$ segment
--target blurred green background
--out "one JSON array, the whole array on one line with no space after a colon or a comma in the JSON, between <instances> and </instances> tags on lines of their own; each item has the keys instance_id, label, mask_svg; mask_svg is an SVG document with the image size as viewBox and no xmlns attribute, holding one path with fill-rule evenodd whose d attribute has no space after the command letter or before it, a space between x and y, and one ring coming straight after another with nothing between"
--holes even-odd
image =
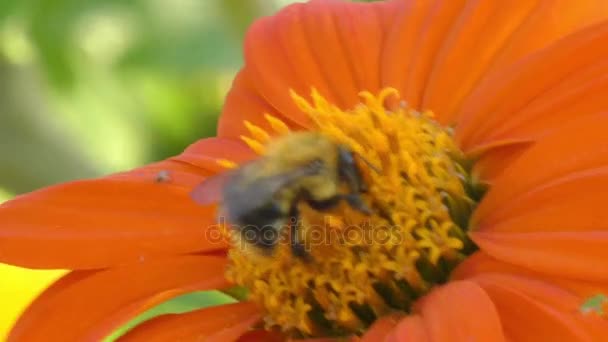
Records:
<instances>
[{"instance_id":1,"label":"blurred green background","mask_svg":"<svg viewBox=\"0 0 608 342\"><path fill-rule=\"evenodd\" d=\"M0 188L4 197L33 190L42 186L78 178L92 177L134 167L179 153L190 143L200 138L213 135L223 99L242 60L241 45L245 30L256 17L273 13L278 8L293 1L257 0L0 0Z\"/></svg>"}]
</instances>

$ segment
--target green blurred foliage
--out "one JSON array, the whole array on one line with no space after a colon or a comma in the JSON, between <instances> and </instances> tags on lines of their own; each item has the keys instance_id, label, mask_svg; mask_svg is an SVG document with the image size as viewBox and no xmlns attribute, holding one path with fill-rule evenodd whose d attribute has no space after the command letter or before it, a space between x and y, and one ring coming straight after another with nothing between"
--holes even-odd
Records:
<instances>
[{"instance_id":1,"label":"green blurred foliage","mask_svg":"<svg viewBox=\"0 0 608 342\"><path fill-rule=\"evenodd\" d=\"M1 0L0 5L0 189L15 194L26 192L50 184L80 178L92 177L134 167L179 153L189 144L201 138L213 135L223 99L234 75L242 63L241 46L245 30L255 18L271 13L281 6L294 1L238 0Z\"/></svg>"}]
</instances>

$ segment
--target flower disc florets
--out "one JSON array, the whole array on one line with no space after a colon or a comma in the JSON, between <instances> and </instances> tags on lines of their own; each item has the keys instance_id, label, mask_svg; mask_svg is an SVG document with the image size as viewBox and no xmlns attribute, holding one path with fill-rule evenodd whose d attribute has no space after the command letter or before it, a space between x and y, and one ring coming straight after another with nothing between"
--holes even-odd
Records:
<instances>
[{"instance_id":1,"label":"flower disc florets","mask_svg":"<svg viewBox=\"0 0 608 342\"><path fill-rule=\"evenodd\" d=\"M350 110L342 110L331 104L313 90L311 103L292 92L293 97L299 108L311 118L314 129L351 148L359 157L360 166L369 191L362 196L374 212L367 217L344 203L329 212L320 212L301 204L301 237L311 258L306 260L293 256L287 239L277 247L273 255L254 255L246 249L234 248L229 253L230 264L227 274L235 283L248 289L250 299L260 304L265 312L265 324L267 328L280 330L297 337L340 335L362 333L376 318L395 311L408 312L413 302L436 285L447 281L450 272L473 248L465 233L468 218L475 204L468 192L470 181L462 154L453 141L450 130L434 121L432 112L419 112L398 101L398 92L388 87L376 96L367 92L361 92L362 103ZM267 132L247 122L250 137L242 137L253 149L263 155L266 144L272 144L271 136L290 134L286 126L279 119L266 115L274 132Z\"/></svg>"}]
</instances>

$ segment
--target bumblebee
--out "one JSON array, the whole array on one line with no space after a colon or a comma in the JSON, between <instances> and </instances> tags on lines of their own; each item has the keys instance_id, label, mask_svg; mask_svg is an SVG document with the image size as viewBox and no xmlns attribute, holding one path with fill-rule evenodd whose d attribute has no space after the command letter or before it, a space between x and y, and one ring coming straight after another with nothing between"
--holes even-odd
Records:
<instances>
[{"instance_id":1,"label":"bumblebee","mask_svg":"<svg viewBox=\"0 0 608 342\"><path fill-rule=\"evenodd\" d=\"M297 132L277 139L267 149L265 155L219 176L208 178L196 187L192 193L193 199L200 204L209 204L215 192L220 192L220 212L246 242L269 254L273 251L280 237L282 229L289 227L289 234L292 253L297 257L306 258L308 254L298 236L298 230L300 223L298 206L303 203L318 211L326 211L333 208L343 201L356 210L368 216L372 211L360 196L368 190L356 161L355 154L349 147L336 143L326 136L318 132Z\"/></svg>"}]
</instances>

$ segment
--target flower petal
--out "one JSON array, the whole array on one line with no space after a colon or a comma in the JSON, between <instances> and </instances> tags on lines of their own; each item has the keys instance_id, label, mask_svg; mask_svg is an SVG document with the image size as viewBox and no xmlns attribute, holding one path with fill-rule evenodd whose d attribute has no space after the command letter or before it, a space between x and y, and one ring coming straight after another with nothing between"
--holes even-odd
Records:
<instances>
[{"instance_id":1,"label":"flower petal","mask_svg":"<svg viewBox=\"0 0 608 342\"><path fill-rule=\"evenodd\" d=\"M495 307L485 291L476 284L469 281L455 281L434 290L417 302L414 308L416 314L410 315L400 321L387 337L386 341L457 341L500 341L504 340L502 328ZM390 326L390 321L385 323Z\"/></svg>"},{"instance_id":2,"label":"flower petal","mask_svg":"<svg viewBox=\"0 0 608 342\"><path fill-rule=\"evenodd\" d=\"M494 127L491 132L487 132L484 139L493 141L505 138L518 140L533 139L538 139L551 132L553 128L558 127L571 120L578 120L582 117L604 113L608 105L608 101L604 95L608 90L608 61L604 59L585 66L571 74L566 76L543 93L536 97L518 111L516 115L511 115Z\"/></svg>"},{"instance_id":3,"label":"flower petal","mask_svg":"<svg viewBox=\"0 0 608 342\"><path fill-rule=\"evenodd\" d=\"M608 140L605 135L608 128L608 115L601 116L582 118L576 122L567 124L559 128L555 133L536 143L504 170L501 176L495 179L492 186L476 210L472 219L472 225L478 229L484 229L501 221L527 211L536 210L541 201L549 199L543 192L549 194L574 195L574 197L601 196L594 183L601 187L605 167L608 163ZM602 211L601 203L594 203L593 198L589 197L588 204L595 210ZM564 210L558 217L566 217L572 213ZM580 186L575 194L575 184ZM572 203L577 200L564 198ZM579 217L588 219L587 215ZM576 230L575 226L570 230Z\"/></svg>"},{"instance_id":4,"label":"flower petal","mask_svg":"<svg viewBox=\"0 0 608 342\"><path fill-rule=\"evenodd\" d=\"M399 322L399 323L396 327L385 340L387 342L399 342L404 341L421 342L425 342L430 341L428 333L424 321L420 315L410 315Z\"/></svg>"},{"instance_id":5,"label":"flower petal","mask_svg":"<svg viewBox=\"0 0 608 342\"><path fill-rule=\"evenodd\" d=\"M605 323L603 332L597 326L604 324L596 317L584 316L579 309L581 304L576 296L551 284L531 279L509 275L491 274L485 274L472 279L486 290L496 306L506 335L510 340L519 341L601 341L608 337ZM595 339L601 335L603 338Z\"/></svg>"},{"instance_id":6,"label":"flower petal","mask_svg":"<svg viewBox=\"0 0 608 342\"><path fill-rule=\"evenodd\" d=\"M389 86L397 89L401 92L401 96L412 108L418 108L421 102L423 86L431 66L431 57L435 54L444 32L449 28L450 20L459 10L462 6L462 1L450 1L441 3L436 1L401 1L399 7L395 9L396 17L392 22L393 24L387 33L386 40L382 54L382 66L380 70L383 86Z\"/></svg>"},{"instance_id":7,"label":"flower petal","mask_svg":"<svg viewBox=\"0 0 608 342\"><path fill-rule=\"evenodd\" d=\"M480 250L469 256L452 271L450 278L453 280L466 280L481 274L490 273L511 274L528 275L533 273L533 271L517 266L503 262L490 256L485 252Z\"/></svg>"},{"instance_id":8,"label":"flower petal","mask_svg":"<svg viewBox=\"0 0 608 342\"><path fill-rule=\"evenodd\" d=\"M174 314L164 315L151 319L136 327L120 338L120 342L135 341L161 342L168 341L197 341L202 340L209 341L234 341L250 329L261 317L258 308L250 302L240 302L242 303L227 304L203 309L181 314Z\"/></svg>"},{"instance_id":9,"label":"flower petal","mask_svg":"<svg viewBox=\"0 0 608 342\"><path fill-rule=\"evenodd\" d=\"M358 102L357 93L362 90L376 91L381 87L391 86L400 90L404 99L412 106L433 109L442 122L452 122L463 113L468 113L470 108L465 103L476 103L478 100L467 100L480 83L494 84L513 63L571 33L608 17L608 8L602 0L589 0L575 6L570 2L558 0L540 0L519 2L508 8L493 2L476 0L432 1L391 1L360 4L329 0L289 5L274 16L257 20L248 33L245 45L246 64L241 73L245 79L255 80L255 85L246 86L236 81L234 87L241 96L229 96L224 115L230 117L261 116L260 103L266 101L273 111L284 115L300 126L308 127L308 120L295 106L288 93L290 87L303 95L309 94L310 87L316 87L325 98L343 108L352 106ZM253 112L243 113L237 110L242 99L247 99L242 109L252 108ZM223 122L237 122L242 120L227 118ZM474 114L486 117L490 111ZM476 91L482 93L476 97L488 95L486 91ZM495 75L484 82L488 75Z\"/></svg>"},{"instance_id":10,"label":"flower petal","mask_svg":"<svg viewBox=\"0 0 608 342\"><path fill-rule=\"evenodd\" d=\"M606 19L608 15L608 7L604 0L592 0L578 1L574 7L571 1L555 0L542 0L536 2L536 6L533 12L527 17L525 22L518 29L508 43L502 50L494 63L493 68L496 69L508 64L534 51L544 47L564 36Z\"/></svg>"},{"instance_id":11,"label":"flower petal","mask_svg":"<svg viewBox=\"0 0 608 342\"><path fill-rule=\"evenodd\" d=\"M386 339L393 330L394 328L399 322L403 315L399 314L385 316L379 319L367 330L360 340L362 342L369 342L382 341Z\"/></svg>"},{"instance_id":12,"label":"flower petal","mask_svg":"<svg viewBox=\"0 0 608 342\"><path fill-rule=\"evenodd\" d=\"M469 281L456 281L432 291L418 302L414 308L423 318L429 340L433 342L448 341L504 341L502 326L494 305L484 290L474 283Z\"/></svg>"},{"instance_id":13,"label":"flower petal","mask_svg":"<svg viewBox=\"0 0 608 342\"><path fill-rule=\"evenodd\" d=\"M549 183L529 189L524 195L518 196L516 201L510 200L496 212L488 213L478 224L477 230L487 232L546 232L573 231L581 232L588 231L608 231L608 211L602 210L604 203L608 203L608 166L575 173L557 179Z\"/></svg>"},{"instance_id":14,"label":"flower petal","mask_svg":"<svg viewBox=\"0 0 608 342\"><path fill-rule=\"evenodd\" d=\"M608 257L608 231L604 232L587 232L583 233L573 232L508 233L478 232L471 233L472 240L485 252L493 257L502 261L524 267L542 273L591 281L608 281L608 274L604 266Z\"/></svg>"},{"instance_id":15,"label":"flower petal","mask_svg":"<svg viewBox=\"0 0 608 342\"><path fill-rule=\"evenodd\" d=\"M533 279L557 286L570 292L578 297L578 302L581 303L586 299L595 295L604 293L608 294L608 283L589 282L588 280L581 281L573 279L563 278L561 275L557 276L542 274L527 268L504 262L492 257L483 251L478 251L467 258L452 271L451 279L456 280L465 280L474 278L480 275L493 274L511 275ZM608 319L605 323L608 324Z\"/></svg>"},{"instance_id":16,"label":"flower petal","mask_svg":"<svg viewBox=\"0 0 608 342\"><path fill-rule=\"evenodd\" d=\"M460 114L462 103L485 77L505 68L524 56L542 48L564 36L608 17L608 7L603 0L585 1L573 7L571 2L556 0L524 1L511 3L507 8L500 2L482 1L468 1L453 26L446 35L441 48L434 61L434 66L428 80L425 92L423 107L433 109L444 122L454 122ZM500 83L499 77L493 80Z\"/></svg>"},{"instance_id":17,"label":"flower petal","mask_svg":"<svg viewBox=\"0 0 608 342\"><path fill-rule=\"evenodd\" d=\"M225 259L207 256L182 256L169 259L150 260L99 271L75 271L62 278L38 297L19 319L8 338L9 341L47 341L51 340L74 341L99 340L140 313L159 303L186 292L223 288L229 285L224 277Z\"/></svg>"},{"instance_id":18,"label":"flower petal","mask_svg":"<svg viewBox=\"0 0 608 342\"><path fill-rule=\"evenodd\" d=\"M350 107L359 102L358 92L362 90L376 91L381 88L380 70L382 46L387 28L400 2L354 3L330 0L291 4L274 16L260 19L252 25L245 38L245 66L239 75L227 99L220 123L220 135L233 136L226 127L233 127L245 118L259 122L264 112L278 113L296 126L307 127L310 122L308 117L297 108L288 92L291 88L303 96L308 96L313 86L331 102L343 107Z\"/></svg>"},{"instance_id":19,"label":"flower petal","mask_svg":"<svg viewBox=\"0 0 608 342\"><path fill-rule=\"evenodd\" d=\"M265 100L257 91L253 83L249 78L250 73L246 70L241 70L234 79L232 87L227 95L218 124L218 128L217 132L219 137L239 139L241 135L250 135L243 122L246 120L257 126L266 130L272 132L269 122L264 117L265 114L271 115L279 119L293 129L301 128L303 126L296 123L291 119L280 113Z\"/></svg>"},{"instance_id":20,"label":"flower petal","mask_svg":"<svg viewBox=\"0 0 608 342\"><path fill-rule=\"evenodd\" d=\"M190 191L206 176L219 170L215 158L225 156L237 161L245 160L251 153L241 144L225 139L205 139L191 146L183 154L171 159L127 172L116 174L100 179L79 181L57 185L20 196L0 206L0 261L32 268L56 268L83 269L100 268L147 258L153 256L218 250L226 248L226 243L215 227L215 208L198 206L190 197Z\"/></svg>"},{"instance_id":21,"label":"flower petal","mask_svg":"<svg viewBox=\"0 0 608 342\"><path fill-rule=\"evenodd\" d=\"M465 152L470 153L483 149L497 140L510 139L524 140L528 139L533 140L553 129L556 124L562 124L564 120L578 120L582 116L595 114L603 107L598 106L593 110L580 113L573 117L568 115L568 106L573 105L583 109L586 102L598 97L598 92L592 92L591 98L581 98L581 94L597 85L590 84L591 80L604 75L587 70L605 62L608 57L608 22L604 22L570 35L541 50L522 59L514 64L488 76L484 80L464 103L461 111L463 116L459 123L457 138ZM561 95L569 93L562 102L566 108L556 114L551 106L546 106L547 102L555 101L556 94ZM503 135L497 134L505 127L509 128L514 126L519 128ZM526 109L540 102L544 102L543 110ZM534 125L535 129L528 129L525 124ZM580 77L577 72L582 73L588 77ZM543 95L550 99L542 99ZM526 110L531 111L524 115Z\"/></svg>"},{"instance_id":22,"label":"flower petal","mask_svg":"<svg viewBox=\"0 0 608 342\"><path fill-rule=\"evenodd\" d=\"M452 271L451 279L456 280L465 280L474 278L480 275L489 274L495 274L512 275L534 279L557 286L579 297L578 302L582 303L588 298L598 294L608 294L608 282L591 282L587 280L582 281L574 279L570 279L558 276L542 274L527 268L504 262L492 257L483 251L478 251L467 258ZM605 323L608 324L608 319Z\"/></svg>"},{"instance_id":23,"label":"flower petal","mask_svg":"<svg viewBox=\"0 0 608 342\"><path fill-rule=\"evenodd\" d=\"M493 147L489 153L484 153L475 160L473 171L473 175L475 179L482 183L491 184L502 174L504 170L523 154L532 144L528 142L520 142L508 141L503 145Z\"/></svg>"},{"instance_id":24,"label":"flower petal","mask_svg":"<svg viewBox=\"0 0 608 342\"><path fill-rule=\"evenodd\" d=\"M218 159L227 159L239 164L257 157L257 156L245 143L240 140L222 137L214 137L200 140L186 148L183 153L169 160L176 161L191 165L200 169L210 171L213 173L225 171L225 168L218 164Z\"/></svg>"},{"instance_id":25,"label":"flower petal","mask_svg":"<svg viewBox=\"0 0 608 342\"><path fill-rule=\"evenodd\" d=\"M476 281L487 276L511 276L518 280L525 278L538 288L539 284L550 288L549 294L557 291L565 299L565 303L571 303L564 307L568 316L577 311L581 313L582 317L578 316L580 324L584 324L586 330L598 341L605 340L608 332L608 320L598 317L592 313L586 312L584 306L588 299L599 294L608 294L608 283L594 283L586 281L573 280L554 276L543 275L526 268L503 262L491 257L482 251L479 251L469 257L452 272L452 278L456 280L467 280ZM521 290L532 298L540 299L542 298L530 292L529 286L518 286ZM539 291L543 292L545 288L541 287ZM550 305L556 307L555 304L545 303ZM563 307L563 303L559 304Z\"/></svg>"},{"instance_id":26,"label":"flower petal","mask_svg":"<svg viewBox=\"0 0 608 342\"><path fill-rule=\"evenodd\" d=\"M517 30L525 21L536 6L536 1L524 1L514 2L506 8L503 2L497 1L476 0L467 2L450 28L443 38L443 42L434 60L433 67L428 77L422 107L431 109L437 113L443 122L454 122L458 107L491 66L494 59Z\"/></svg>"}]
</instances>

